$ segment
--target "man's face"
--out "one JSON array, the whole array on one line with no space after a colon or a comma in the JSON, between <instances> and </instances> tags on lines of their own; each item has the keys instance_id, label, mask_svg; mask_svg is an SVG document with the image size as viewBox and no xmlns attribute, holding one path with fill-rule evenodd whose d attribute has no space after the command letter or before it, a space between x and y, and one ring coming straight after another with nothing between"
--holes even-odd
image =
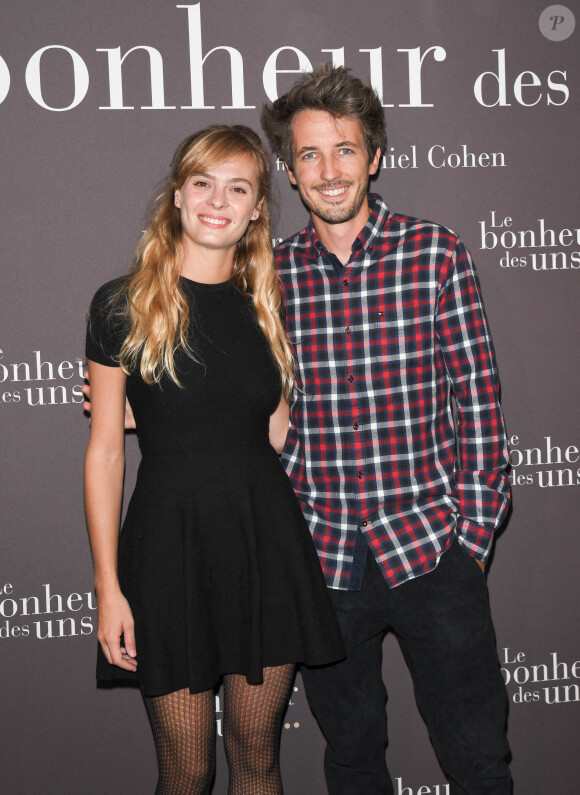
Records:
<instances>
[{"instance_id":1,"label":"man's face","mask_svg":"<svg viewBox=\"0 0 580 795\"><path fill-rule=\"evenodd\" d=\"M298 187L301 198L314 216L327 224L341 224L355 220L357 227L355 234L364 226L368 217L367 191L369 175L374 174L378 168L380 149L370 162L359 121L345 117L336 118L326 111L306 110L298 112L292 121L294 167L287 166L289 180Z\"/></svg>"}]
</instances>

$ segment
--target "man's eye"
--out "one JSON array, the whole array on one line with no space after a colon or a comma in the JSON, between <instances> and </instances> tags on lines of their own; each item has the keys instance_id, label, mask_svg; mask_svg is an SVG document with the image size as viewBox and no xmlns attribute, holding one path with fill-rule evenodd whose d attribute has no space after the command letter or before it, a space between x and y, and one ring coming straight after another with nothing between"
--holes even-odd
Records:
<instances>
[{"instance_id":1,"label":"man's eye","mask_svg":"<svg viewBox=\"0 0 580 795\"><path fill-rule=\"evenodd\" d=\"M316 155L316 153L312 152L308 152L303 155L303 159L313 159Z\"/></svg>"},{"instance_id":2,"label":"man's eye","mask_svg":"<svg viewBox=\"0 0 580 795\"><path fill-rule=\"evenodd\" d=\"M352 154L353 152L354 151L349 148L346 147L339 149L340 153L341 154Z\"/></svg>"}]
</instances>

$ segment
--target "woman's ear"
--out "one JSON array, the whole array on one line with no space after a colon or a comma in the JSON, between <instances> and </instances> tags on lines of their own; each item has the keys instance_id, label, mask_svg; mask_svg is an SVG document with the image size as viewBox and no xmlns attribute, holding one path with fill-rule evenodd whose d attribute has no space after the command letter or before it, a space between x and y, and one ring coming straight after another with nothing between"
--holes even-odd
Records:
<instances>
[{"instance_id":1,"label":"woman's ear","mask_svg":"<svg viewBox=\"0 0 580 795\"><path fill-rule=\"evenodd\" d=\"M250 218L253 221L258 219L260 215L260 212L261 208L264 198L262 198L257 204Z\"/></svg>"},{"instance_id":2,"label":"woman's ear","mask_svg":"<svg viewBox=\"0 0 580 795\"><path fill-rule=\"evenodd\" d=\"M175 189L174 196L174 201L175 207L181 209L181 194L179 189Z\"/></svg>"}]
</instances>

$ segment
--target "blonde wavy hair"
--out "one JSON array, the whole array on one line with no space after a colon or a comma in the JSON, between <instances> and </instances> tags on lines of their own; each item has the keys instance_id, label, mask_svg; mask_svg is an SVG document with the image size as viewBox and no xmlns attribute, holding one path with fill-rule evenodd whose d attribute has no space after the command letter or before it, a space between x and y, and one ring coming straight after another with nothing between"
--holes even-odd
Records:
<instances>
[{"instance_id":1,"label":"blonde wavy hair","mask_svg":"<svg viewBox=\"0 0 580 795\"><path fill-rule=\"evenodd\" d=\"M292 354L281 318L281 298L272 249L268 201L269 193L269 159L257 134L245 125L211 125L185 138L178 146L162 191L155 200L150 222L136 249L130 274L116 298L123 297L130 317L130 330L121 348L119 362L126 374L139 370L146 384L158 383L165 374L180 386L175 364L175 353L180 348L196 361L195 343L188 340L189 308L179 282L183 259L181 214L174 202L175 191L180 189L192 173L205 172L239 155L248 154L255 165L258 183L258 201L262 199L259 217L250 223L236 246L232 276L232 280L241 293L251 297L259 325L268 341L281 377L284 397L290 398L294 382Z\"/></svg>"}]
</instances>

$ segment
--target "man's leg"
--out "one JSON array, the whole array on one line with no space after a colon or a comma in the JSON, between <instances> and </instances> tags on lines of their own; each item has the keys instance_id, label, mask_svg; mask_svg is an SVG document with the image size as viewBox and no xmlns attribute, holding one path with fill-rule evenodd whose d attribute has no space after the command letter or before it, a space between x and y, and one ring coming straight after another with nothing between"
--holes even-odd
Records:
<instances>
[{"instance_id":1,"label":"man's leg","mask_svg":"<svg viewBox=\"0 0 580 795\"><path fill-rule=\"evenodd\" d=\"M302 667L301 672L309 705L319 724L328 743L325 754L325 775L329 795L392 795L393 791L385 760L385 751L387 743L386 692L382 677L382 644L386 623L387 587L377 566L369 553L361 591L329 591L340 625L348 654L347 659L332 665L315 668Z\"/></svg>"},{"instance_id":2,"label":"man's leg","mask_svg":"<svg viewBox=\"0 0 580 795\"><path fill-rule=\"evenodd\" d=\"M507 698L499 667L485 579L477 564L456 543L443 555L435 571L400 586L393 591L393 624L413 680L417 704L426 722L433 745L443 768L450 779L452 795L510 795L511 777L506 760L509 750L506 736Z\"/></svg>"}]
</instances>

